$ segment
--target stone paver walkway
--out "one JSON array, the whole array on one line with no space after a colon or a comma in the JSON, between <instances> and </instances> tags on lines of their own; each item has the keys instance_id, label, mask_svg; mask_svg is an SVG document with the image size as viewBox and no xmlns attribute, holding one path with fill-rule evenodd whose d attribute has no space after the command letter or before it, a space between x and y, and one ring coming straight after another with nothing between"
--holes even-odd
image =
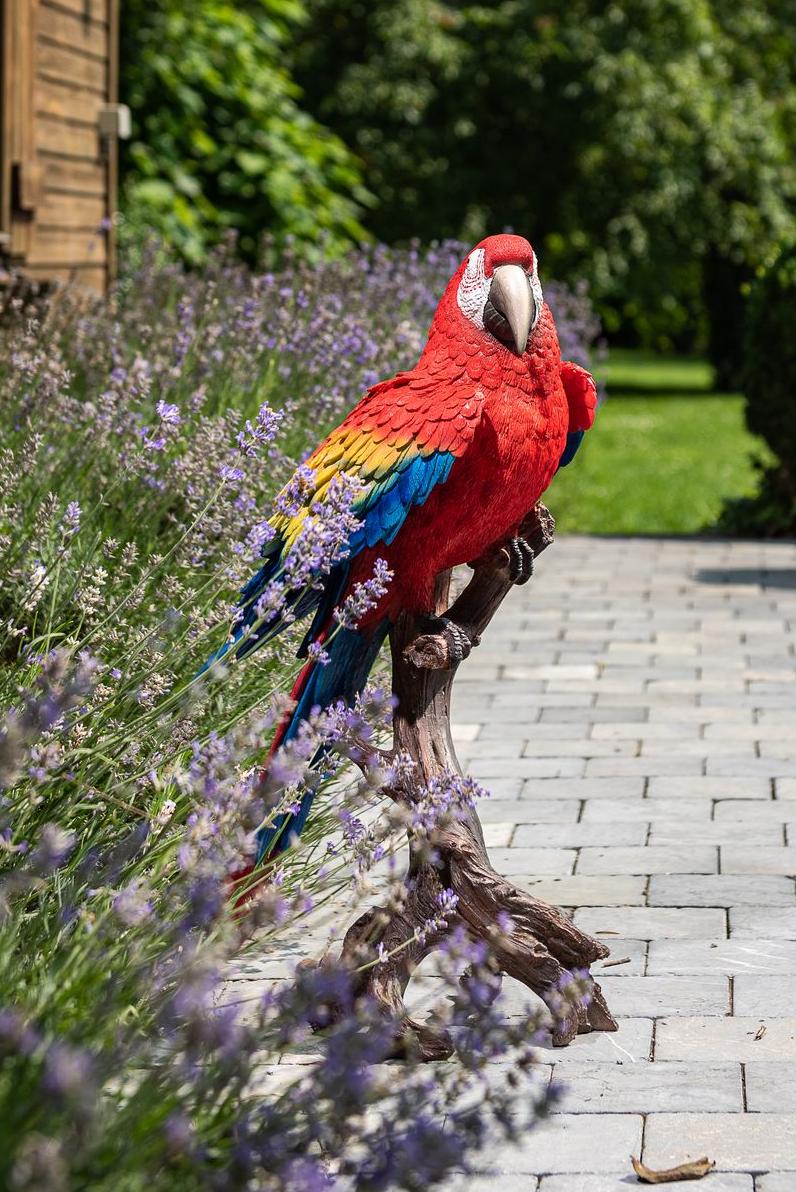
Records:
<instances>
[{"instance_id":1,"label":"stone paver walkway","mask_svg":"<svg viewBox=\"0 0 796 1192\"><path fill-rule=\"evenodd\" d=\"M540 1077L565 1086L551 1116L517 1147L489 1146L478 1161L486 1174L452 1181L457 1192L493 1192L499 1174L501 1192L619 1192L638 1185L628 1160L631 1153L660 1168L708 1154L718 1169L698 1184L666 1184L667 1188L699 1187L707 1192L796 1192L796 634L796 545L661 540L573 538L560 539L540 560L534 582L512 592L477 650L457 676L453 709L460 760L493 794L480 808L494 864L541 897L571 909L578 923L611 944L613 965L594 967L621 1025L618 1033L581 1036L567 1049L541 1051ZM248 980L283 974L288 956L254 964ZM520 993L506 981L507 1000Z\"/></svg>"},{"instance_id":2,"label":"stone paver walkway","mask_svg":"<svg viewBox=\"0 0 796 1192\"><path fill-rule=\"evenodd\" d=\"M796 625L796 546L675 540L566 538L543 556L532 584L514 591L457 679L454 712L459 757L494 795L481 808L495 865L540 896L572 909L578 924L610 943L614 965L594 968L621 1023L619 1034L582 1036L571 1047L542 1056L565 1088L552 1116L518 1147L485 1154L483 1167L501 1175L502 1192L616 1192L639 1186L628 1163L631 1152L655 1168L708 1154L717 1170L693 1187L717 1192L796 1192ZM458 1183L470 1192L494 1189L494 1174Z\"/></svg>"}]
</instances>

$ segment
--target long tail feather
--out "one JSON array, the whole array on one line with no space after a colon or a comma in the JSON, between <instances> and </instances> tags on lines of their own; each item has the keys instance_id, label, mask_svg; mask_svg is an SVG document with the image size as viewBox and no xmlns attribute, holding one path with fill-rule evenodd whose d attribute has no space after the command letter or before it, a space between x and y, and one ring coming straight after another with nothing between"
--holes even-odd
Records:
<instances>
[{"instance_id":1,"label":"long tail feather","mask_svg":"<svg viewBox=\"0 0 796 1192\"><path fill-rule=\"evenodd\" d=\"M285 718L276 733L269 752L269 760L278 748L295 737L302 722L308 718L314 708L327 708L339 699L352 704L365 687L369 674L390 626L386 620L366 634L356 630L341 629L331 640L328 647L329 660L323 665L311 660L301 671L291 693L296 706ZM297 813L281 815L273 825L260 830L257 839L257 861L268 855L275 855L285 850L304 827L312 807L313 795L309 793L303 797ZM322 749L312 761L314 766L323 758Z\"/></svg>"}]
</instances>

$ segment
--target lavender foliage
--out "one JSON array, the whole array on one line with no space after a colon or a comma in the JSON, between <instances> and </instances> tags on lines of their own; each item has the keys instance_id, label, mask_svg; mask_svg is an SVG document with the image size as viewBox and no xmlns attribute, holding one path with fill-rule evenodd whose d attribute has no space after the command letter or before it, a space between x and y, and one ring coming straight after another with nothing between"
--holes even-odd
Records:
<instances>
[{"instance_id":1,"label":"lavender foliage","mask_svg":"<svg viewBox=\"0 0 796 1192\"><path fill-rule=\"evenodd\" d=\"M453 995L445 1026L455 1041L456 1061L433 1073L412 1063L382 1068L396 1025L351 999L351 973L334 965L282 970L278 982L256 982L254 1000L229 995L229 973L244 957L265 965L293 955L310 930L338 941L342 921L372 894L373 876L403 877L396 852L407 829L433 854L434 826L469 807L480 792L455 777L434 784L412 812L384 805L380 790L410 763L400 758L388 775L378 752L393 706L379 688L313 717L262 777L263 753L291 685L298 626L239 664L222 659L197 679L197 669L229 631L236 590L257 567L275 495L316 443L369 385L416 360L439 295L463 252L457 244L422 249L374 249L315 266L287 258L278 272L254 275L220 251L202 273L187 274L152 247L105 303L65 290L50 300L14 299L0 340L0 699L0 1186L16 1189L412 1189L429 1187L476 1152L490 1129L511 1136L535 1118L510 1109L540 1025L535 1015L508 1019L495 1007L488 956L453 935L441 976ZM287 597L333 566L351 529L352 487L342 482L308 519L295 552L256 610L263 625L285 613ZM311 790L318 792L310 828L258 896L231 913L231 903L254 879L238 874L258 831ZM566 355L585 363L597 332L586 296L548 285ZM341 626L362 614L391 578L382 565L336 614ZM456 920L455 895L446 890L426 931ZM319 1037L311 1029L325 1005L347 1011ZM322 775L308 766L321 745L331 758ZM278 1063L297 1049L310 1050L312 1064Z\"/></svg>"}]
</instances>

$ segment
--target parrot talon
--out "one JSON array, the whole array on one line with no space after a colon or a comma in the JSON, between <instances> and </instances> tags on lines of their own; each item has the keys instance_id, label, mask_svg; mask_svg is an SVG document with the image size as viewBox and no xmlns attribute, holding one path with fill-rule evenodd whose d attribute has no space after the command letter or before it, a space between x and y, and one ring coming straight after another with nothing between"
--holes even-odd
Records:
<instances>
[{"instance_id":1,"label":"parrot talon","mask_svg":"<svg viewBox=\"0 0 796 1192\"><path fill-rule=\"evenodd\" d=\"M532 577L534 570L535 552L526 539L519 537L510 539L506 546L509 560L509 577L514 584L520 586L528 582Z\"/></svg>"},{"instance_id":2,"label":"parrot talon","mask_svg":"<svg viewBox=\"0 0 796 1192\"><path fill-rule=\"evenodd\" d=\"M441 634L444 638L448 647L450 665L457 666L468 657L474 647L478 642L472 640L468 634L459 624L444 616L437 616L429 619L432 631Z\"/></svg>"}]
</instances>

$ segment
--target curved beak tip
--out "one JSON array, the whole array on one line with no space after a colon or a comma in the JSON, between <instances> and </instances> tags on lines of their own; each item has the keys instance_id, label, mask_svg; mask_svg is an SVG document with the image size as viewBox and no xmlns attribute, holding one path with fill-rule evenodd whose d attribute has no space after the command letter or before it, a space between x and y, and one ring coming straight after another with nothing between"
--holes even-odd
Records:
<instances>
[{"instance_id":1,"label":"curved beak tip","mask_svg":"<svg viewBox=\"0 0 796 1192\"><path fill-rule=\"evenodd\" d=\"M490 289L490 300L495 308L503 315L510 327L515 351L517 355L522 355L526 349L535 311L535 305L528 278L524 270L518 265L502 265L495 268Z\"/></svg>"}]
</instances>

